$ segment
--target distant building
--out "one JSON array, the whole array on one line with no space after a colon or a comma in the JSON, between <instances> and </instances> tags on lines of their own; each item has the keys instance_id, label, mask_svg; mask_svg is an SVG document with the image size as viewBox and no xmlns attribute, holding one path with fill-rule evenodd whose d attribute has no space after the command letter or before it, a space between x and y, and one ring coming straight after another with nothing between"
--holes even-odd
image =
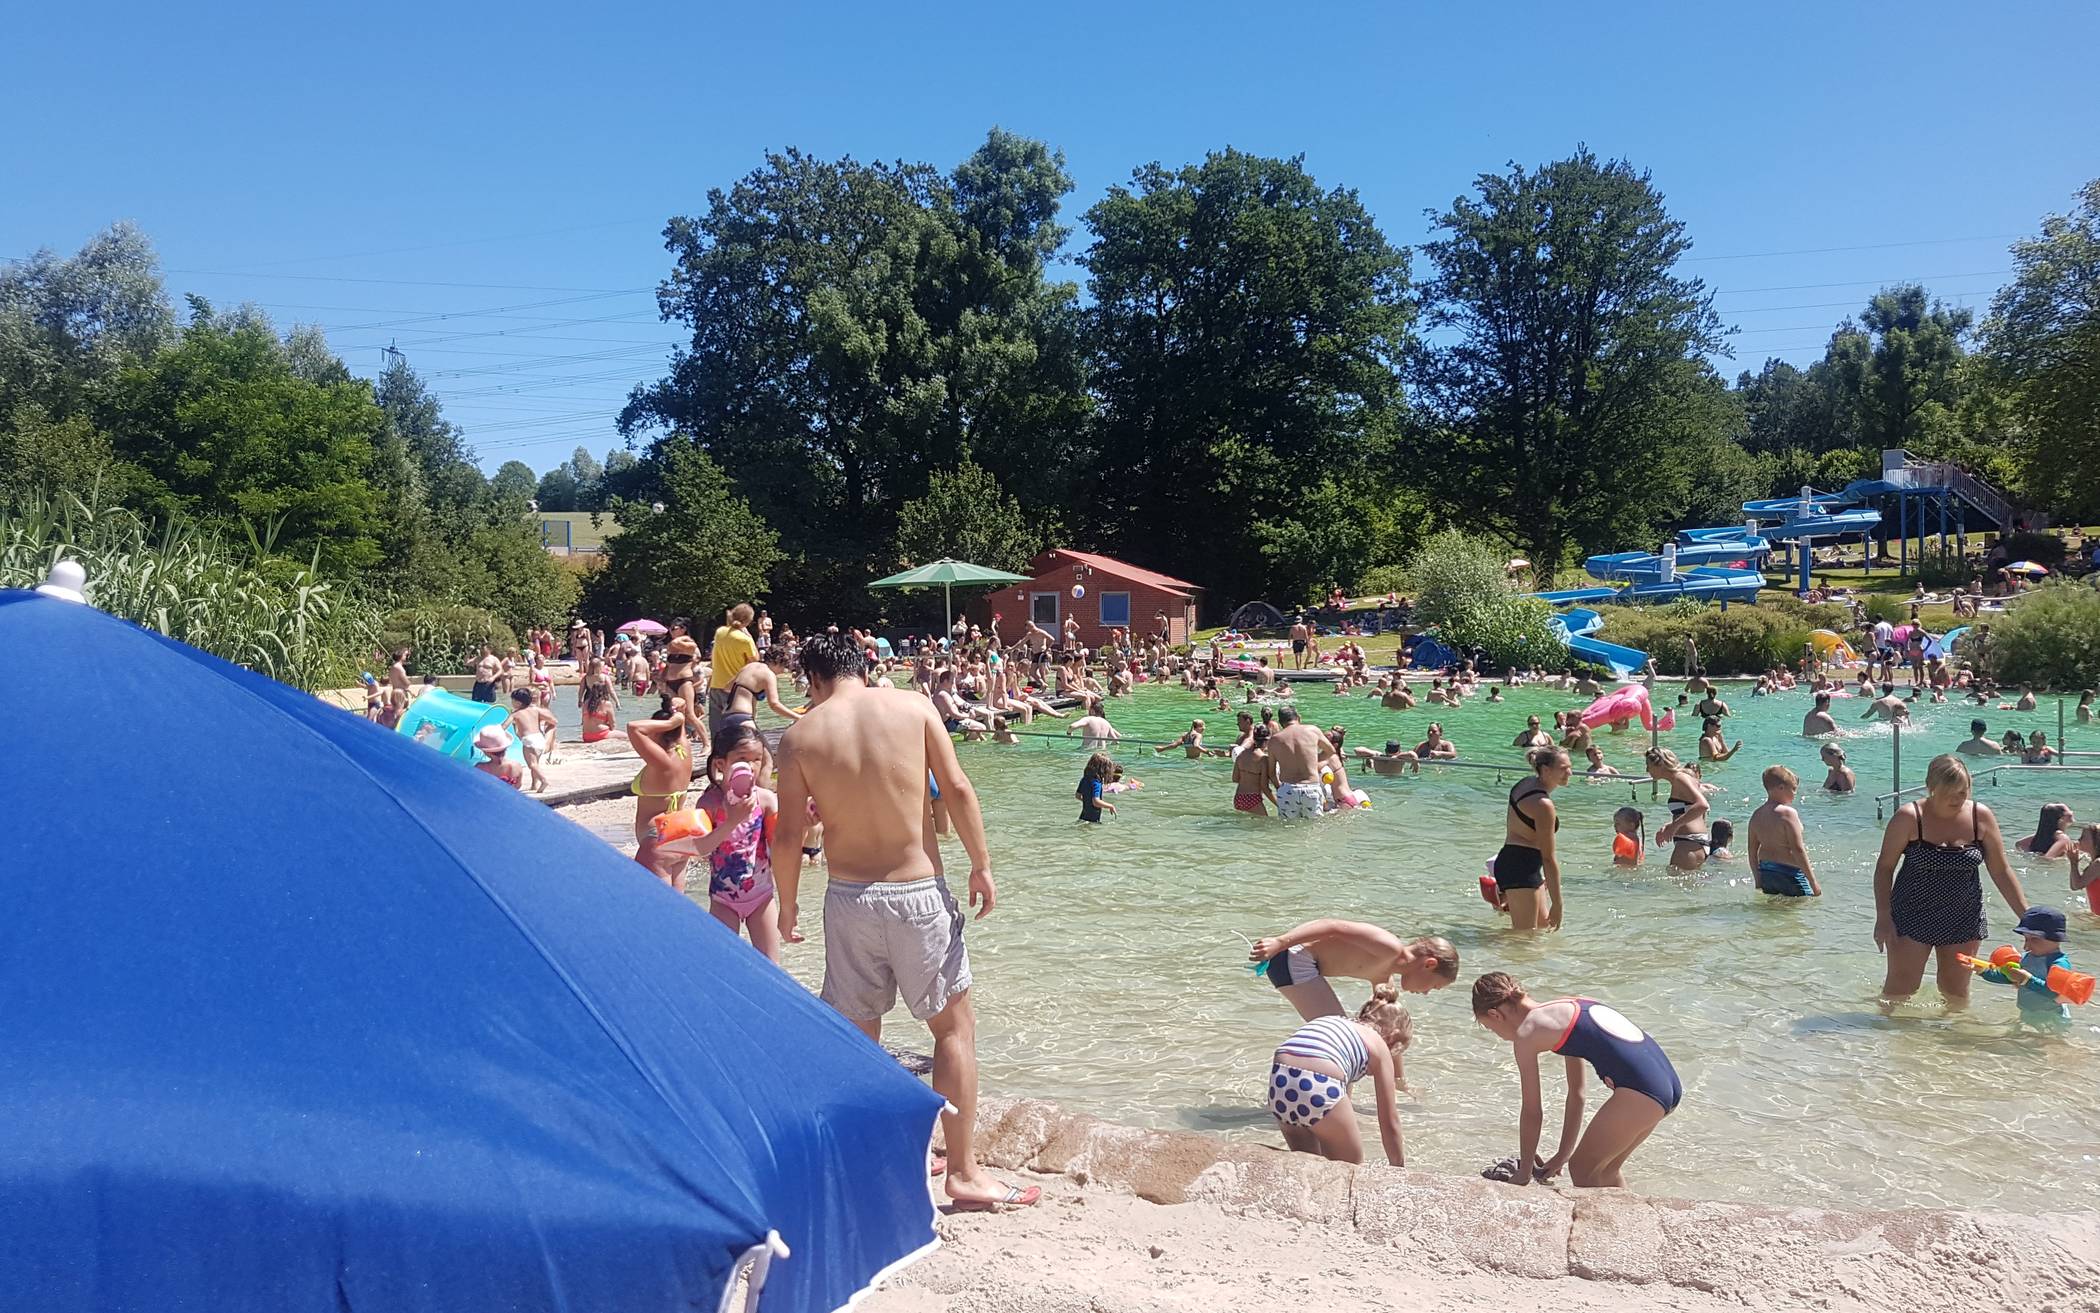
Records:
<instances>
[{"instance_id":1,"label":"distant building","mask_svg":"<svg viewBox=\"0 0 2100 1313\"><path fill-rule=\"evenodd\" d=\"M551 554L564 557L594 557L604 555L605 541L618 532L618 523L608 513L587 511L565 512L542 512L536 514L543 547Z\"/></svg>"},{"instance_id":2,"label":"distant building","mask_svg":"<svg viewBox=\"0 0 2100 1313\"><path fill-rule=\"evenodd\" d=\"M964 608L972 621L984 626L995 611L1001 615L1001 635L1008 644L1017 642L1029 619L1062 638L1065 619L1077 620L1080 641L1090 647L1104 643L1113 627L1144 637L1157 631L1159 615L1165 614L1169 643L1186 643L1196 627L1200 586L1099 554L1054 548L1035 557L1025 570L1030 580L974 599ZM1083 596L1073 597L1073 587L1083 588Z\"/></svg>"}]
</instances>

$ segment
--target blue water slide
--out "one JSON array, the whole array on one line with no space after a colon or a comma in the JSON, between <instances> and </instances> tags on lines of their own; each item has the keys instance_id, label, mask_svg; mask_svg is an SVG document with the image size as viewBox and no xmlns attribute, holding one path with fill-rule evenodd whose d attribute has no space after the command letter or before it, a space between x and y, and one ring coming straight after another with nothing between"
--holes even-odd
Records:
<instances>
[{"instance_id":1,"label":"blue water slide","mask_svg":"<svg viewBox=\"0 0 2100 1313\"><path fill-rule=\"evenodd\" d=\"M1686 599L1716 602L1755 602L1760 590L1766 586L1765 576L1760 570L1720 567L1696 567L1689 570L1680 570L1674 580L1637 584L1627 590L1625 595L1636 601L1654 601Z\"/></svg>"},{"instance_id":2,"label":"blue water slide","mask_svg":"<svg viewBox=\"0 0 2100 1313\"><path fill-rule=\"evenodd\" d=\"M1591 587L1533 593L1529 595L1555 606L1560 606L1593 601L1606 601L1616 599L1619 595L1619 590L1609 587Z\"/></svg>"},{"instance_id":3,"label":"blue water slide","mask_svg":"<svg viewBox=\"0 0 2100 1313\"><path fill-rule=\"evenodd\" d=\"M1645 668L1649 660L1648 655L1638 650L1589 637L1603 622L1602 617L1593 610L1578 607L1552 619L1555 631L1567 644L1571 654L1581 659L1607 667L1618 677L1624 678Z\"/></svg>"},{"instance_id":4,"label":"blue water slide","mask_svg":"<svg viewBox=\"0 0 2100 1313\"><path fill-rule=\"evenodd\" d=\"M1881 522L1880 512L1870 509L1854 509L1795 515L1784 523L1762 529L1760 534L1770 541L1795 542L1821 538L1862 536ZM1798 513L1799 507L1797 502L1794 508Z\"/></svg>"}]
</instances>

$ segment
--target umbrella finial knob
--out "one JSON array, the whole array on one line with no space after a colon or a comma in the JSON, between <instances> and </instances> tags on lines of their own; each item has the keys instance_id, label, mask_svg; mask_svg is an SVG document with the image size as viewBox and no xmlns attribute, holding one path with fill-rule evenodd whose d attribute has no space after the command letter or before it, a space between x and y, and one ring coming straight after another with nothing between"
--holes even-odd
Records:
<instances>
[{"instance_id":1,"label":"umbrella finial knob","mask_svg":"<svg viewBox=\"0 0 2100 1313\"><path fill-rule=\"evenodd\" d=\"M33 590L38 594L75 603L85 604L87 600L83 592L86 582L86 572L80 564L70 559L61 559L52 566L45 581Z\"/></svg>"}]
</instances>

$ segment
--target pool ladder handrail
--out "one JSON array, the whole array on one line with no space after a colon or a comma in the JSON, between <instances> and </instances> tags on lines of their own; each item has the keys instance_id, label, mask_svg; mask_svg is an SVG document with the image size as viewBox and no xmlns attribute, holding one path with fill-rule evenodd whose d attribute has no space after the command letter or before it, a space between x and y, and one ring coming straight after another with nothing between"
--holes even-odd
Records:
<instances>
[{"instance_id":1,"label":"pool ladder handrail","mask_svg":"<svg viewBox=\"0 0 2100 1313\"><path fill-rule=\"evenodd\" d=\"M1988 779L1995 787L1998 783L1998 775L2007 772L2081 773L2100 773L2100 765L1999 763L1971 771L1972 782ZM1912 795L1921 795L1928 790L1925 784L1906 787L1876 796L1877 819L1883 819L1886 804L1903 800ZM2066 756L2100 756L2100 752L2077 751L2059 754Z\"/></svg>"}]
</instances>

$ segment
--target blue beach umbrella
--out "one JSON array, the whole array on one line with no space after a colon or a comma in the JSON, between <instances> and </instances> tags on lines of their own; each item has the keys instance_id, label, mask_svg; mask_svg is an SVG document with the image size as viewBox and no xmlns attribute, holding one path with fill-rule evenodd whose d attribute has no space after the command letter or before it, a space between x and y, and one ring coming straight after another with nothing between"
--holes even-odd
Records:
<instances>
[{"instance_id":1,"label":"blue beach umbrella","mask_svg":"<svg viewBox=\"0 0 2100 1313\"><path fill-rule=\"evenodd\" d=\"M0 688L0 1116L0 1288L9 1306L51 1313L126 1310L629 1313L717 1308L739 1266L758 1270L763 1310L836 1310L878 1275L934 1242L924 1154L942 1100L699 908L584 831L490 777L284 686L73 602L0 590L0 648L17 662Z\"/></svg>"}]
</instances>

